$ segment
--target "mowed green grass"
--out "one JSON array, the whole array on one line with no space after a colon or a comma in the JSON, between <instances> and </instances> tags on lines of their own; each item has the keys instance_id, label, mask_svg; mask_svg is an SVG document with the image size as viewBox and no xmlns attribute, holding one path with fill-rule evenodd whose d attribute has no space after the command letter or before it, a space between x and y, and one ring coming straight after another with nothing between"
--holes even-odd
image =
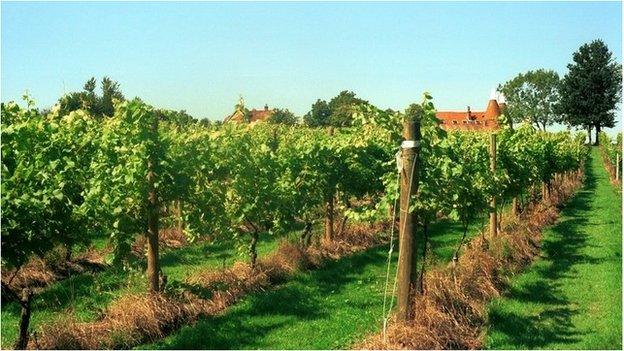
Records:
<instances>
[{"instance_id":1,"label":"mowed green grass","mask_svg":"<svg viewBox=\"0 0 624 351\"><path fill-rule=\"evenodd\" d=\"M486 342L487 348L500 349L622 349L621 260L621 195L610 183L597 149L593 148L586 172L587 178L583 188L567 205L556 225L546 230L543 236L542 257L525 273L514 278L509 293L503 297L495 300L489 305L489 328Z\"/></svg>"},{"instance_id":2,"label":"mowed green grass","mask_svg":"<svg viewBox=\"0 0 624 351\"><path fill-rule=\"evenodd\" d=\"M145 292L147 287L144 269L128 270L110 268L100 272L79 274L54 284L43 291L33 300L33 309L30 326L31 331L36 331L41 325L52 322L71 315L81 322L95 319L106 307L110 302L124 294ZM218 268L231 265L238 260L247 260L246 256L240 254L234 246L233 242L224 241L217 243L202 242L177 249L165 250L161 255L161 264L163 271L168 277L168 282L182 281L190 274L202 270ZM1 319L1 334L2 348L12 347L17 337L20 309L16 302L2 304ZM266 235L261 237L258 247L260 257L267 254L276 249L279 239L275 237ZM95 244L102 249L104 244L99 240Z\"/></svg>"},{"instance_id":3,"label":"mowed green grass","mask_svg":"<svg viewBox=\"0 0 624 351\"><path fill-rule=\"evenodd\" d=\"M299 273L291 281L264 292L251 294L219 316L202 318L195 324L186 326L159 342L140 346L141 349L334 349L347 348L367 334L381 329L384 287L386 274L388 245L385 245L335 261L328 262L318 270ZM440 264L450 261L463 232L459 224L444 220L432 225L430 229L431 246L435 263ZM470 226L468 238L478 234L484 222L481 217ZM397 246L391 269L391 284L395 267Z\"/></svg>"}]
</instances>

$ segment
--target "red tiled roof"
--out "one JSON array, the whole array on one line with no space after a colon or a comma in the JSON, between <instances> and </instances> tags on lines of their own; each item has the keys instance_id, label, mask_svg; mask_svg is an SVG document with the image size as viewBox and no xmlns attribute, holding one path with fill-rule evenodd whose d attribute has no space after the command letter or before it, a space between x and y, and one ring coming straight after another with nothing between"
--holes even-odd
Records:
<instances>
[{"instance_id":1,"label":"red tiled roof","mask_svg":"<svg viewBox=\"0 0 624 351\"><path fill-rule=\"evenodd\" d=\"M267 109L263 110L259 110L253 109L250 112L250 122L259 121L264 121L268 119L273 113L273 111Z\"/></svg>"},{"instance_id":2,"label":"red tiled roof","mask_svg":"<svg viewBox=\"0 0 624 351\"><path fill-rule=\"evenodd\" d=\"M448 111L442 111L436 112L436 116L441 122L441 127L446 130L457 130L480 131L490 131L499 129L498 118L501 113L500 108L495 100L489 100L487 110L483 112L475 112L468 110L464 112Z\"/></svg>"},{"instance_id":3,"label":"red tiled roof","mask_svg":"<svg viewBox=\"0 0 624 351\"><path fill-rule=\"evenodd\" d=\"M265 106L265 109L260 110L254 109L250 110L249 122L262 121L266 120L273 114L273 110L268 108L268 106ZM229 121L238 122L243 122L244 118L243 113L237 109L232 115L228 116L224 119L224 122L231 122Z\"/></svg>"}]
</instances>

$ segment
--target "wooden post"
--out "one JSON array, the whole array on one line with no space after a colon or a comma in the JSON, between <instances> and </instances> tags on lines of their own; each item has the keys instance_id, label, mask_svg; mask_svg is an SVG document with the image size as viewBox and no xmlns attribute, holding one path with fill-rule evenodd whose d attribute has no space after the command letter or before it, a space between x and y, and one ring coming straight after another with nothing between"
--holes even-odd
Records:
<instances>
[{"instance_id":1,"label":"wooden post","mask_svg":"<svg viewBox=\"0 0 624 351\"><path fill-rule=\"evenodd\" d=\"M31 306L32 292L29 288L22 289L22 295L20 303L21 307L21 313L19 326L18 337L14 345L14 349L26 349L28 344L29 338L29 331L28 333L30 319L31 315Z\"/></svg>"},{"instance_id":2,"label":"wooden post","mask_svg":"<svg viewBox=\"0 0 624 351\"><path fill-rule=\"evenodd\" d=\"M497 209L496 196L493 196L490 202L490 208L489 221L490 233L491 237L497 237ZM493 132L490 136L490 169L493 175L496 171L496 134Z\"/></svg>"},{"instance_id":3,"label":"wooden post","mask_svg":"<svg viewBox=\"0 0 624 351\"><path fill-rule=\"evenodd\" d=\"M153 149L149 151L147 167L148 167L148 172L147 176L148 188L147 217L147 263L148 291L151 293L157 293L159 290L159 274L160 270L159 263L159 240L158 235L159 209L157 191L155 185L156 177L154 169L157 161L156 149L157 145L152 145ZM157 142L158 119L154 116L151 128L151 133L154 142Z\"/></svg>"},{"instance_id":4,"label":"wooden post","mask_svg":"<svg viewBox=\"0 0 624 351\"><path fill-rule=\"evenodd\" d=\"M175 202L177 221L177 230L181 233L183 233L185 224L183 215L182 206L182 200L179 199L175 201Z\"/></svg>"},{"instance_id":5,"label":"wooden post","mask_svg":"<svg viewBox=\"0 0 624 351\"><path fill-rule=\"evenodd\" d=\"M409 302L412 291L417 281L418 277L416 270L417 246L415 240L415 213L409 213L410 198L417 192L418 184L418 152L420 140L420 121L404 121L403 136L405 140L402 145L402 168L400 176L400 190L399 241L398 284L397 298L398 320L406 320L409 315Z\"/></svg>"},{"instance_id":6,"label":"wooden post","mask_svg":"<svg viewBox=\"0 0 624 351\"><path fill-rule=\"evenodd\" d=\"M391 219L391 223L394 223L396 220L396 218L393 218L395 214L392 204L389 204L389 206L387 212L387 217ZM393 142L391 133L388 137L388 141L391 143Z\"/></svg>"},{"instance_id":7,"label":"wooden post","mask_svg":"<svg viewBox=\"0 0 624 351\"><path fill-rule=\"evenodd\" d=\"M330 188L326 194L325 205L324 233L324 237L323 238L325 242L332 242L334 235L334 200L335 190L333 184L329 184ZM333 137L334 131L333 127L328 127L328 134Z\"/></svg>"},{"instance_id":8,"label":"wooden post","mask_svg":"<svg viewBox=\"0 0 624 351\"><path fill-rule=\"evenodd\" d=\"M334 198L333 193L328 195L327 196L325 202L325 209L324 230L324 241L329 242L333 241L334 233Z\"/></svg>"},{"instance_id":9,"label":"wooden post","mask_svg":"<svg viewBox=\"0 0 624 351\"><path fill-rule=\"evenodd\" d=\"M258 231L254 229L254 230L251 234L252 239L250 243L249 249L250 257L250 265L252 269L256 269L257 255L257 249L256 249L259 236L259 235Z\"/></svg>"},{"instance_id":10,"label":"wooden post","mask_svg":"<svg viewBox=\"0 0 624 351\"><path fill-rule=\"evenodd\" d=\"M616 181L619 181L619 172L620 156L619 152L616 152L616 166L615 164L616 172Z\"/></svg>"}]
</instances>

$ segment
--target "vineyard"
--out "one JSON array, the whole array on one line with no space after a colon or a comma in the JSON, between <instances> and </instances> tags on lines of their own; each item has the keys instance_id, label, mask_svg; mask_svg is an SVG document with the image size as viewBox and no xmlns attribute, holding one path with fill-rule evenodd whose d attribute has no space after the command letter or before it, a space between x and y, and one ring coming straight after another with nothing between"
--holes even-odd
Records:
<instances>
[{"instance_id":1,"label":"vineyard","mask_svg":"<svg viewBox=\"0 0 624 351\"><path fill-rule=\"evenodd\" d=\"M620 179L622 170L621 161L622 139L622 134L619 132L613 141L606 133L602 132L599 136L600 142L600 152L606 168L609 174L610 178L614 185L619 186Z\"/></svg>"},{"instance_id":2,"label":"vineyard","mask_svg":"<svg viewBox=\"0 0 624 351\"><path fill-rule=\"evenodd\" d=\"M368 340L372 347L479 347L452 339L411 344L400 337L401 320L423 315L420 309L433 307L408 301L427 301L426 295L436 290L435 272L448 261L456 286L475 245L509 245L506 261L518 265L514 244L504 243L514 223L542 210L540 203L558 204L571 195L581 180L588 151L582 134L540 132L527 124L499 130L494 137L487 133L447 132L440 128L429 94L422 102L397 113L364 108L356 112L354 126L341 128L318 128L261 123L208 126L177 119L178 115L152 107L137 99L115 104L113 117L99 117L82 110L61 114L57 109L42 115L29 100L25 109L14 103L2 104L2 179L3 347L30 348L126 348L157 341L184 325L219 313L251 293L302 280L302 273L353 260L380 260L382 265L374 269L374 280L386 288L383 297L362 296L375 312L383 302L383 311L368 314L366 333L373 333L383 325L383 337ZM399 217L412 219L414 236L406 271L396 265L398 246L405 252L405 244L396 237L405 231L393 223ZM414 127L413 146L404 146L402 131L406 122ZM602 150L613 174L615 149ZM411 196L399 198L400 183L409 185ZM401 281L408 279L407 292L401 300ZM489 214L489 231L480 230ZM393 318L395 301L400 314ZM247 259L234 264L242 254ZM316 347L346 347L342 344ZM390 244L390 255L383 254ZM343 265L342 274L350 274Z\"/></svg>"}]
</instances>

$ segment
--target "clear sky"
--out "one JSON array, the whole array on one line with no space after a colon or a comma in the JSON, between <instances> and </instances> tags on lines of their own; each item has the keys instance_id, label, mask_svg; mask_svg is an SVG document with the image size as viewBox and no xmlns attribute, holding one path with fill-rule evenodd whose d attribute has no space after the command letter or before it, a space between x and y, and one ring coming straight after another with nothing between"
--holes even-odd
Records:
<instances>
[{"instance_id":1,"label":"clear sky","mask_svg":"<svg viewBox=\"0 0 624 351\"><path fill-rule=\"evenodd\" d=\"M64 91L80 90L87 78L107 75L119 82L126 97L138 96L154 106L186 110L196 117L219 119L230 113L240 94L245 98L247 107L285 107L299 115L306 113L317 98L329 99L343 89L353 90L361 97L382 108L402 109L412 102L421 100L422 91L430 91L439 110L484 109L491 89L522 71L539 68L553 69L563 76L574 52L583 43L599 38L606 42L620 62L622 55L621 2L565 3L500 3L496 2L430 3L131 3L2 3L1 83L2 101L17 100L27 88L40 107L50 107Z\"/></svg>"}]
</instances>

